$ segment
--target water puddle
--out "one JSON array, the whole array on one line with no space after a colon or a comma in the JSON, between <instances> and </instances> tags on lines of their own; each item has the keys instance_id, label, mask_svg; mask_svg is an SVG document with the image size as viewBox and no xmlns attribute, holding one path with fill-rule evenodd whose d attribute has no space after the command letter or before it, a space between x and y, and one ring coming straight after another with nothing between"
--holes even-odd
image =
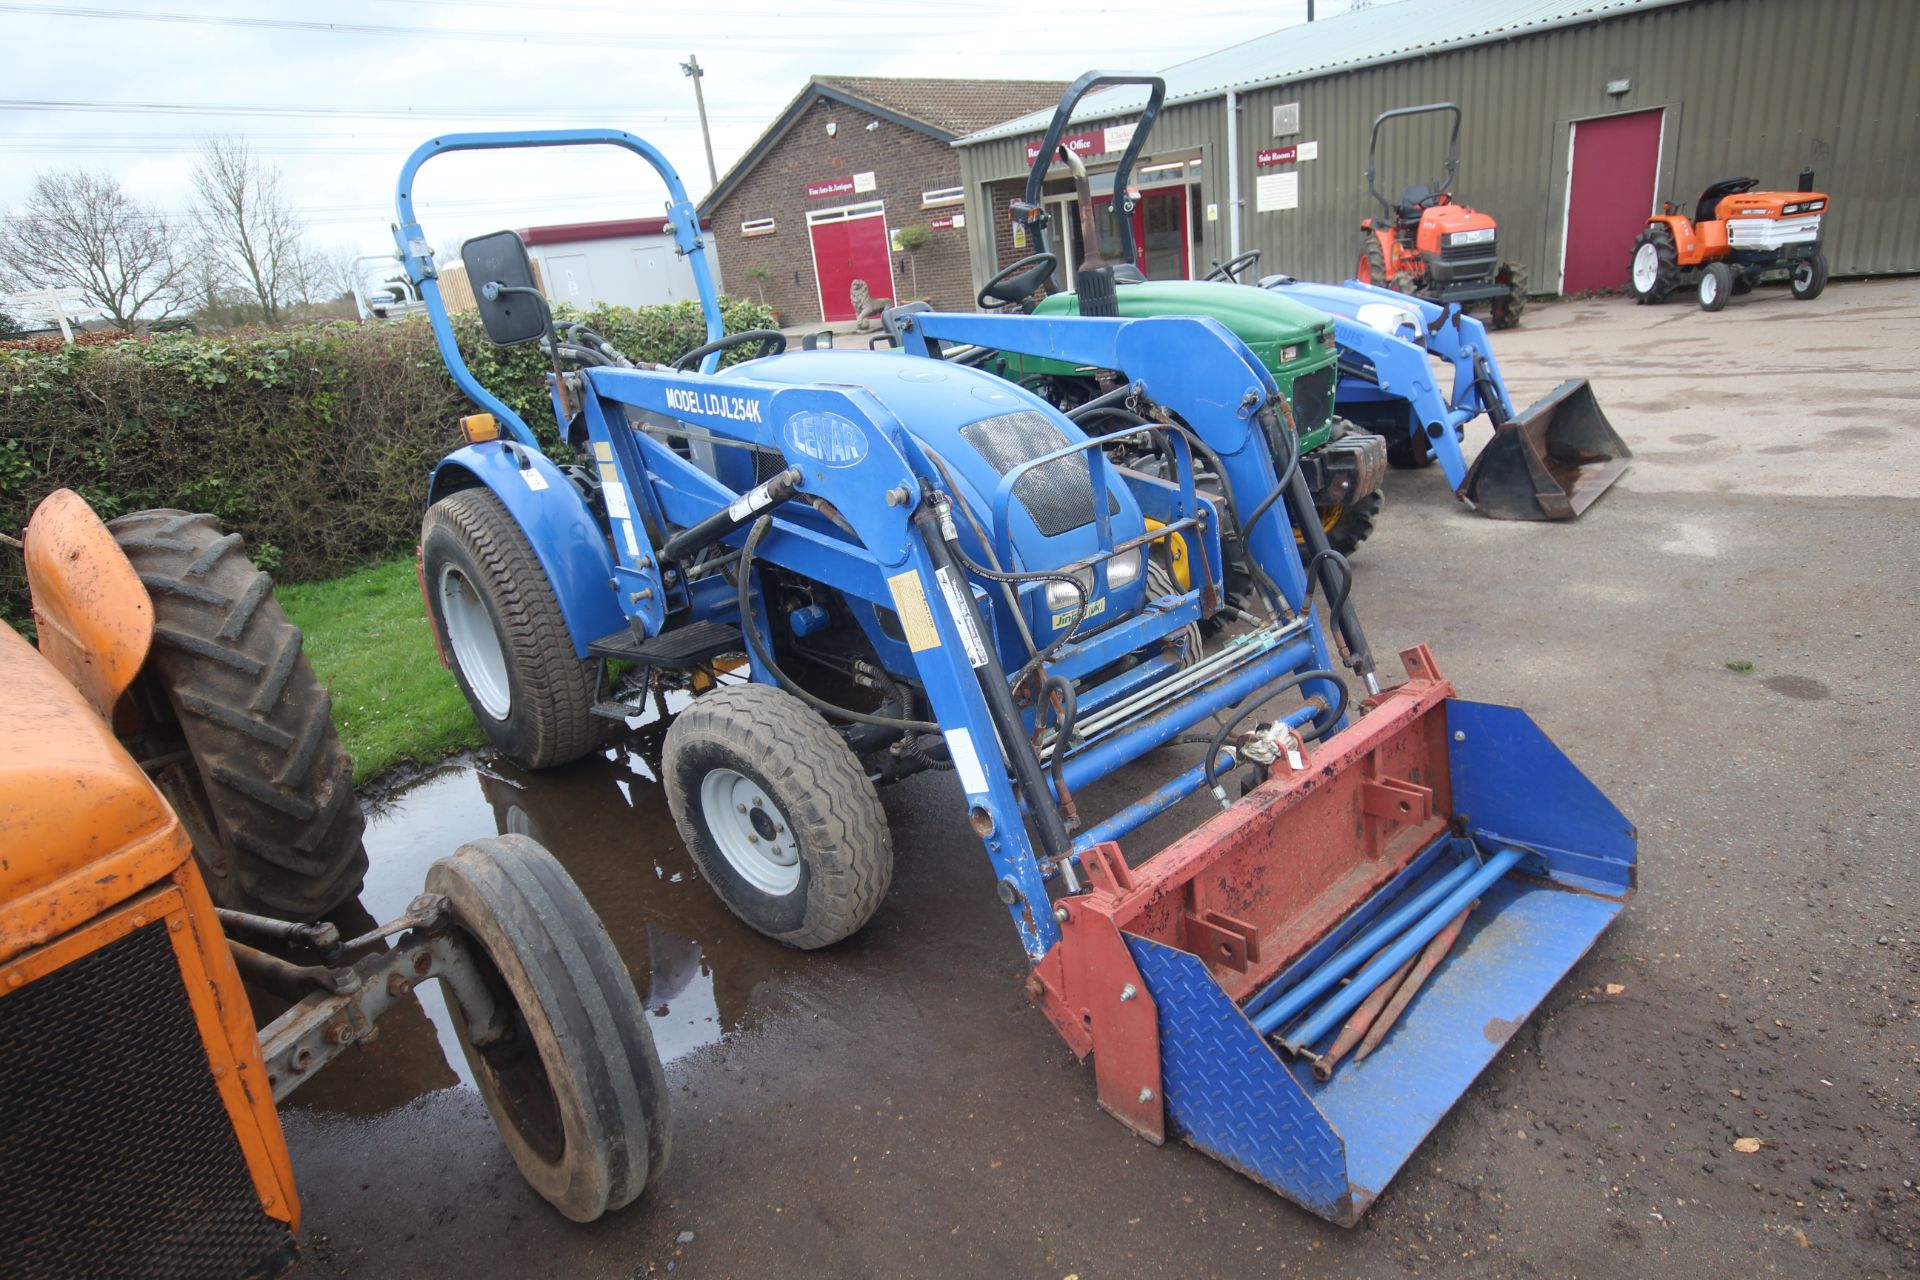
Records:
<instances>
[{"instance_id":1,"label":"water puddle","mask_svg":"<svg viewBox=\"0 0 1920 1280\"><path fill-rule=\"evenodd\" d=\"M703 882L680 840L656 777L662 726L657 718L604 752L562 769L530 774L489 753L447 764L399 790L369 820L366 841L370 869L352 920L387 920L404 912L433 862L471 839L506 833L524 834L546 846L566 867L604 922L648 1009L659 1055L668 1065L753 1023L757 993L787 984L767 981L804 970L804 958L742 926ZM473 1083L439 985L429 982L417 990L418 1004L395 1009L379 1022L377 1038L343 1056L288 1100L294 1110L364 1117L383 1114L438 1089Z\"/></svg>"}]
</instances>

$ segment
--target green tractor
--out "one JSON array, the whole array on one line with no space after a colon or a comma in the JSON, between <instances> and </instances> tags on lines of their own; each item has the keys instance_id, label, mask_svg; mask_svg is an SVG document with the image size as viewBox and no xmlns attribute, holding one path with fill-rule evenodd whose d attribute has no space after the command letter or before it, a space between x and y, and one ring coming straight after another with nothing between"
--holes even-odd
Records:
<instances>
[{"instance_id":1,"label":"green tractor","mask_svg":"<svg viewBox=\"0 0 1920 1280\"><path fill-rule=\"evenodd\" d=\"M1126 181L1164 99L1164 83L1156 77L1094 73L1081 76L1066 91L1034 160L1023 201L1014 201L1011 214L1037 252L999 271L979 292L981 308L1016 307L1036 315L1203 316L1215 319L1242 340L1271 371L1289 402L1302 464L1331 547L1350 554L1371 532L1383 501L1386 441L1334 416L1338 353L1332 317L1271 291L1235 287L1235 276L1258 257L1250 252L1220 266L1203 281L1148 281L1137 269L1131 214L1135 197ZM1146 84L1150 97L1114 174L1114 201L1108 210L1118 234L1120 261L1109 265L1102 253L1099 219L1083 161L1060 142L1075 104L1091 88L1121 84ZM1124 385L1124 371L1094 370L1047 358L995 353L980 365L1029 388L1071 413ZM1035 303L1032 296L1053 276L1059 260L1049 249L1049 221L1041 196L1046 173L1056 153L1069 166L1076 184L1082 252L1073 292L1054 293Z\"/></svg>"}]
</instances>

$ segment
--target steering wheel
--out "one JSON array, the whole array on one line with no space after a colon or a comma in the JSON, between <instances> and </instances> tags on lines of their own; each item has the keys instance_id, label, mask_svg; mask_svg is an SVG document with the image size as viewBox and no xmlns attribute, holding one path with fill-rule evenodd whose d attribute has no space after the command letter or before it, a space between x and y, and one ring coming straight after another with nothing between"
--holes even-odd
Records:
<instances>
[{"instance_id":1,"label":"steering wheel","mask_svg":"<svg viewBox=\"0 0 1920 1280\"><path fill-rule=\"evenodd\" d=\"M677 371L683 371L712 353L723 352L748 344L757 344L757 349L749 359L758 359L784 352L787 346L787 337L776 329L754 329L728 335L690 350L672 362L670 367Z\"/></svg>"},{"instance_id":2,"label":"steering wheel","mask_svg":"<svg viewBox=\"0 0 1920 1280\"><path fill-rule=\"evenodd\" d=\"M1203 278L1207 281L1223 281L1233 283L1240 283L1239 276L1241 272L1257 266L1260 256L1260 249L1253 249L1240 254L1223 263L1215 260L1214 268Z\"/></svg>"},{"instance_id":3,"label":"steering wheel","mask_svg":"<svg viewBox=\"0 0 1920 1280\"><path fill-rule=\"evenodd\" d=\"M1057 256L1047 251L1030 255L1000 270L982 287L977 296L978 305L985 310L1007 305L1019 305L1053 274L1058 264Z\"/></svg>"}]
</instances>

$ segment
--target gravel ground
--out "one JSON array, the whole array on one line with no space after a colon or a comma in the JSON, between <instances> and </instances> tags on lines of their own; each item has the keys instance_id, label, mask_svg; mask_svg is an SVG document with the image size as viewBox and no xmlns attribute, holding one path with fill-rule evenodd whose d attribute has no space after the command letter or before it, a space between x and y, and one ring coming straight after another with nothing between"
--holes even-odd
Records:
<instances>
[{"instance_id":1,"label":"gravel ground","mask_svg":"<svg viewBox=\"0 0 1920 1280\"><path fill-rule=\"evenodd\" d=\"M648 996L674 1092L677 1143L672 1167L646 1201L588 1228L562 1222L518 1182L450 1046L437 1004L396 1023L297 1097L288 1117L312 1275L493 1277L766 1276L1586 1276L1914 1275L1920 1268L1920 1012L1916 784L1920 474L1906 449L1919 445L1920 280L1838 284L1812 304L1766 288L1711 316L1679 302L1654 311L1607 299L1540 307L1498 344L1516 401L1583 373L1637 456L1631 472L1577 523L1547 526L1487 522L1456 507L1437 472L1393 472L1381 530L1358 558L1356 596L1379 652L1425 640L1466 697L1524 706L1640 826L1640 895L1449 1114L1357 1229L1332 1228L1194 1150L1144 1145L1094 1106L1091 1079L1021 993L1022 957L943 777L917 778L886 797L901 863L882 915L857 940L823 953L792 954L747 933L694 878L644 762L658 739L643 732L633 755L530 779L484 758L437 771L400 793L372 825L369 910L398 910L432 857L493 829L530 830L554 847L598 906Z\"/></svg>"}]
</instances>

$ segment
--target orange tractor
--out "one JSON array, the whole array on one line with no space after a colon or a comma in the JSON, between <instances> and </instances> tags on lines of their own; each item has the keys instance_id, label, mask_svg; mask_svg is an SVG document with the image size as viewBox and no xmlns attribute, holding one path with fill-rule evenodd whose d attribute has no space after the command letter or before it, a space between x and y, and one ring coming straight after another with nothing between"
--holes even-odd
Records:
<instances>
[{"instance_id":1,"label":"orange tractor","mask_svg":"<svg viewBox=\"0 0 1920 1280\"><path fill-rule=\"evenodd\" d=\"M1368 190L1381 208L1383 217L1362 219L1362 245L1355 273L1357 280L1442 303L1458 303L1465 310L1482 301L1490 302L1490 321L1494 330L1517 327L1528 298L1524 266L1500 260L1497 222L1492 216L1455 201L1449 190L1457 176L1462 111L1455 103L1435 103L1385 111L1373 122L1365 174ZM1443 179L1437 186L1416 183L1403 187L1397 200L1389 200L1375 185L1377 148L1383 123L1438 112L1452 113Z\"/></svg>"},{"instance_id":2,"label":"orange tractor","mask_svg":"<svg viewBox=\"0 0 1920 1280\"><path fill-rule=\"evenodd\" d=\"M476 1085L527 1181L567 1217L585 1221L634 1199L665 1165L668 1099L642 1005L600 921L552 855L520 835L475 840L434 864L405 914L351 940L319 916L356 895L366 864L347 759L330 724L328 701L266 579L210 517L172 511L135 513L105 525L78 495L59 490L35 511L23 547L40 650L0 622L0 1111L0 1276L273 1276L296 1265L300 1212L276 1104L335 1057L376 1035L375 1021L428 979L441 981ZM247 989L280 995L291 1007L257 1028Z\"/></svg>"},{"instance_id":3,"label":"orange tractor","mask_svg":"<svg viewBox=\"0 0 1920 1280\"><path fill-rule=\"evenodd\" d=\"M1823 291L1829 270L1820 243L1821 222L1830 202L1826 194L1812 191L1813 172L1804 170L1796 192L1754 191L1758 180L1745 176L1715 183L1702 192L1690 221L1673 201L1665 201L1662 214L1653 216L1635 241L1630 276L1630 289L1642 304L1661 304L1688 276L1696 279L1700 306L1710 312L1722 310L1730 296L1748 293L1764 275L1785 272L1795 300L1812 300Z\"/></svg>"}]
</instances>

